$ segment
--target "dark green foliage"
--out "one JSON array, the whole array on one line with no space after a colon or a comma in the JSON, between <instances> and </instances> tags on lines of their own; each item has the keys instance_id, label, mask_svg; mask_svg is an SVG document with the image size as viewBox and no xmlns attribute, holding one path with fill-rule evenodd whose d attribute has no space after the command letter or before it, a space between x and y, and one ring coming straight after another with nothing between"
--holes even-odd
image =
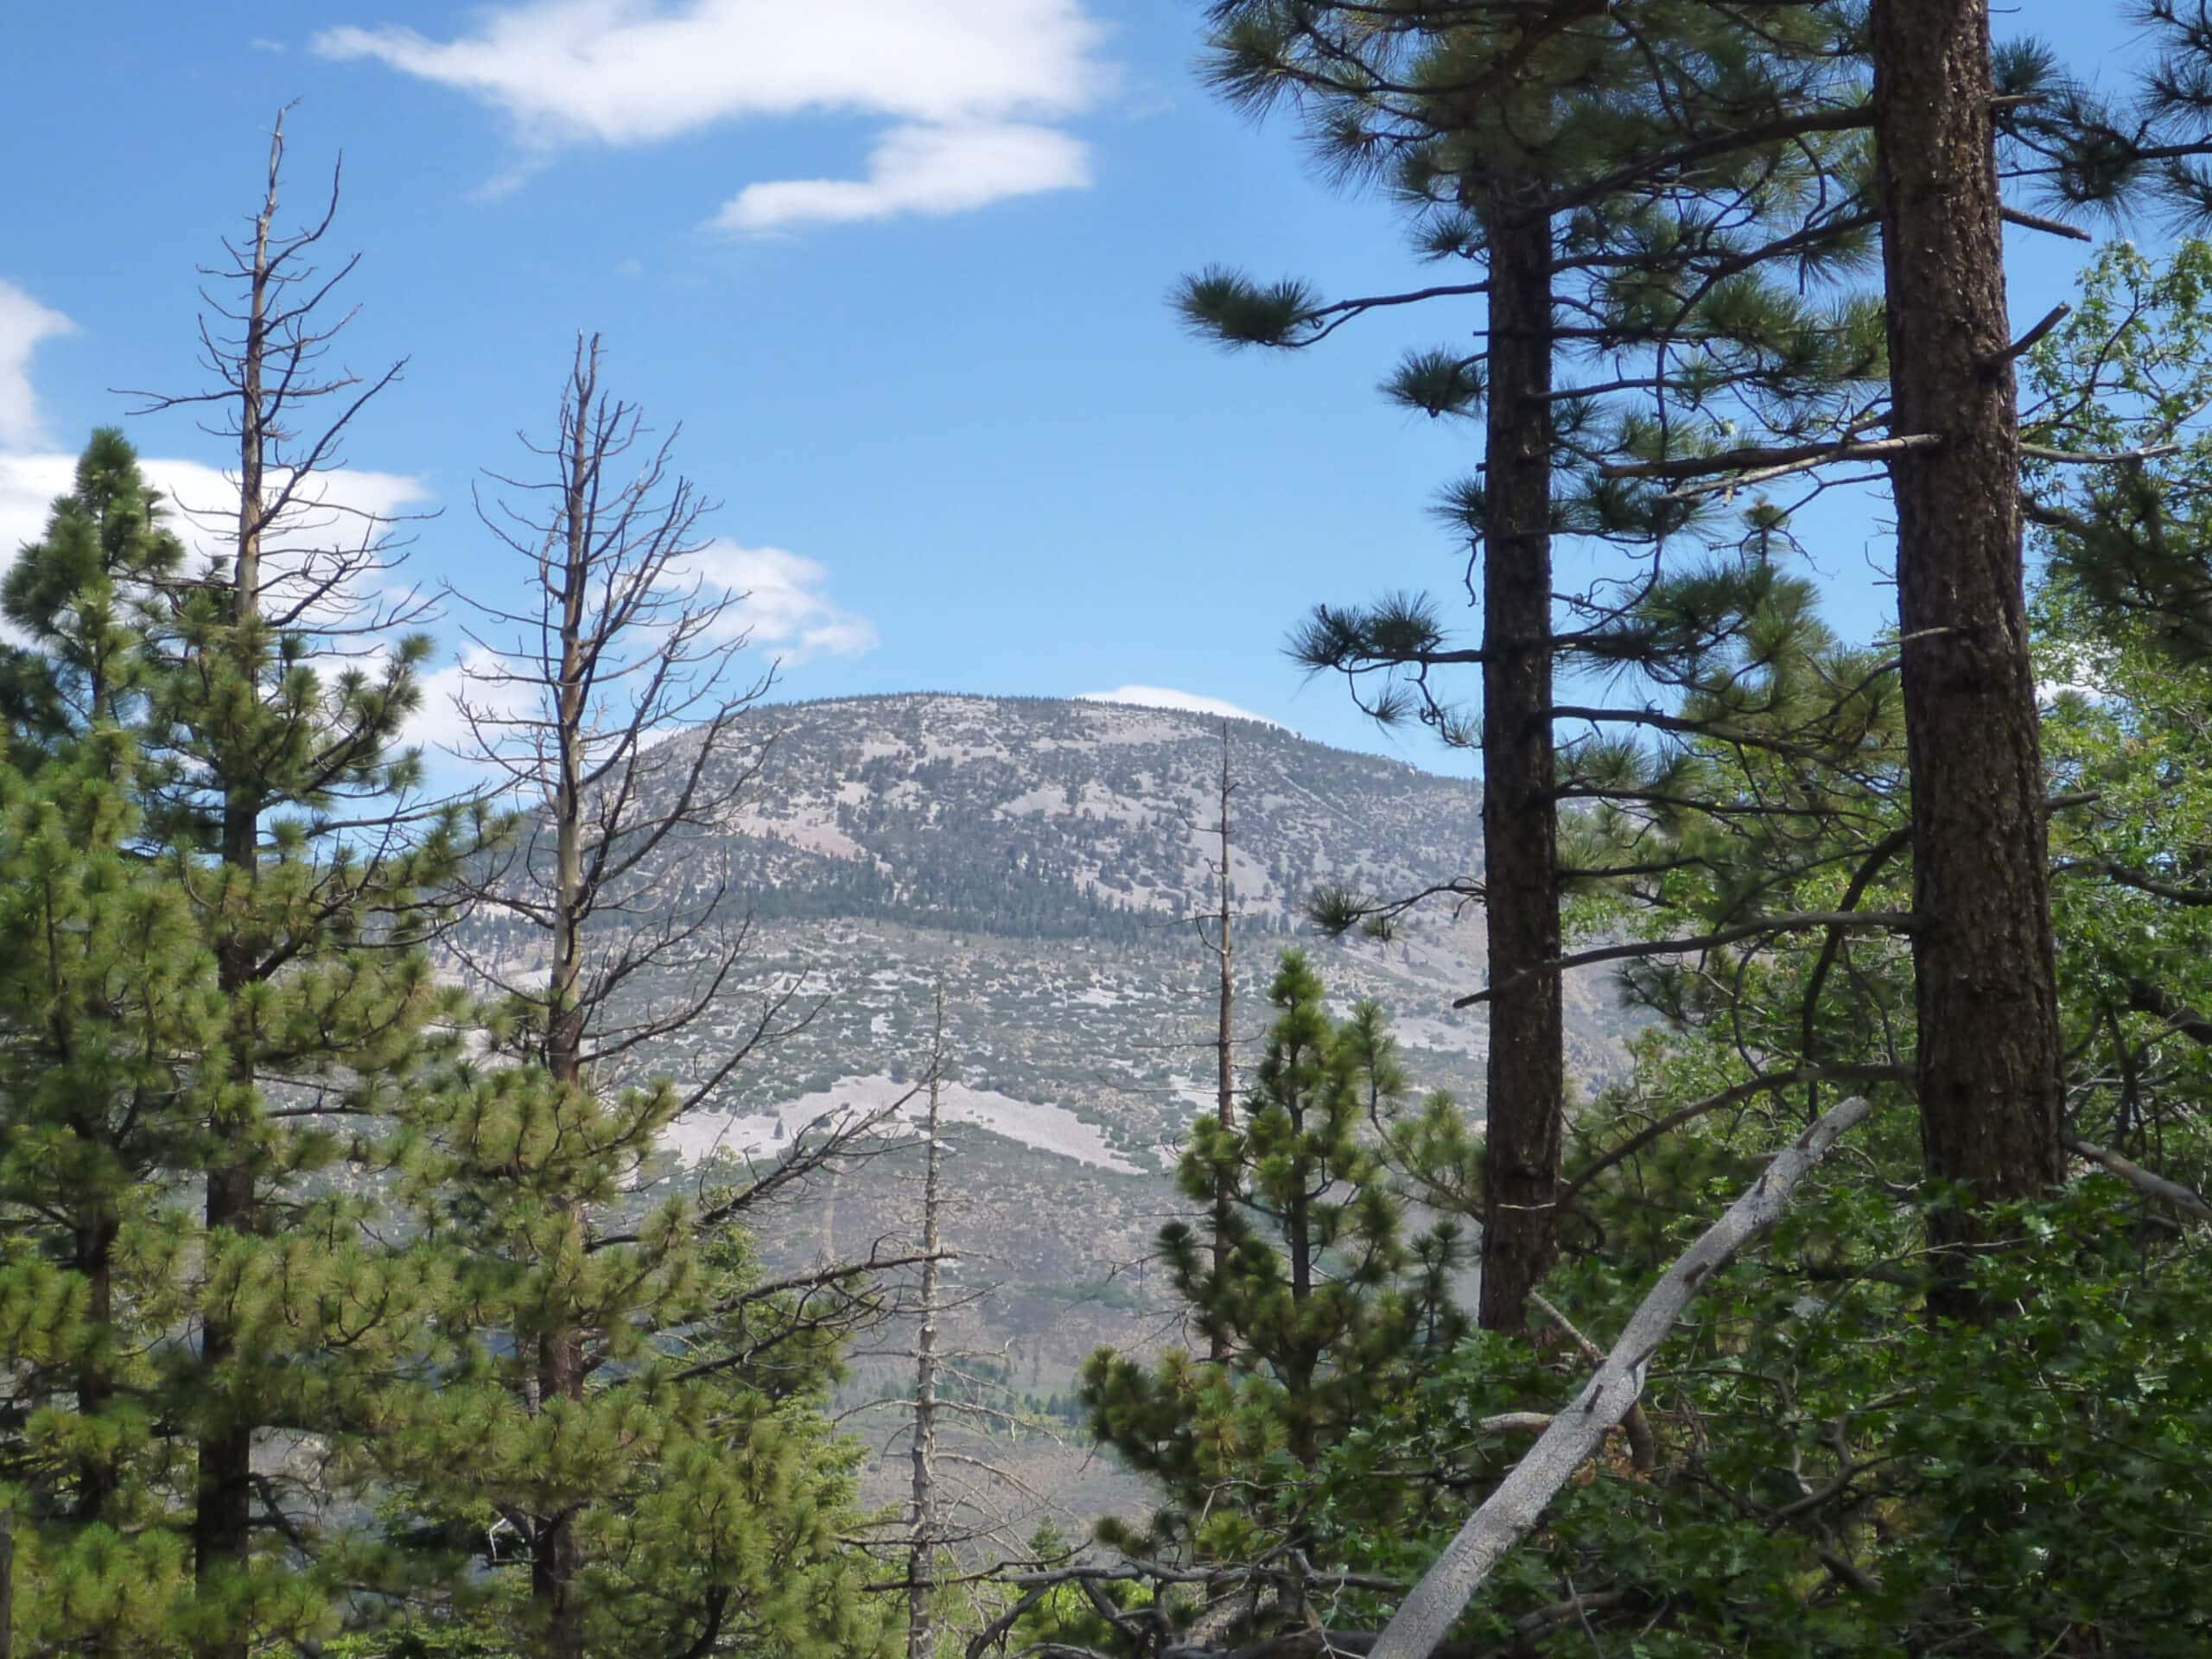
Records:
<instances>
[{"instance_id":1,"label":"dark green foliage","mask_svg":"<svg viewBox=\"0 0 2212 1659\"><path fill-rule=\"evenodd\" d=\"M1170 1503L1143 1535L1108 1529L1109 1540L1139 1555L1183 1548L1209 1559L1247 1560L1274 1542L1312 1535L1313 1473L1325 1452L1357 1426L1387 1414L1466 1326L1452 1297L1452 1274L1463 1258L1459 1227L1448 1220L1416 1236L1408 1203L1372 1141L1372 1127L1396 1119L1407 1093L1377 1008L1363 1004L1341 1026L1327 1017L1321 982L1302 954L1286 954L1268 993L1277 1015L1237 1127L1200 1116L1177 1171L1185 1197L1207 1203L1225 1187L1233 1199L1224 1225L1212 1211L1200 1223L1171 1223L1160 1234L1161 1252L1194 1331L1226 1351L1218 1363L1174 1350L1154 1364L1103 1350L1085 1366L1079 1388L1095 1432L1128 1463L1160 1480ZM1387 1526L1396 1510L1387 1488L1361 1501L1372 1524ZM1225 1272L1214 1271L1216 1230L1230 1244Z\"/></svg>"},{"instance_id":2,"label":"dark green foliage","mask_svg":"<svg viewBox=\"0 0 2212 1659\"><path fill-rule=\"evenodd\" d=\"M606 1096L559 1090L540 1074L506 1066L477 1071L420 1122L433 1151L425 1202L433 1239L453 1252L470 1340L410 1407L397 1475L416 1513L408 1528L426 1569L484 1573L460 1600L469 1629L530 1637L540 1618L531 1605L528 1537L503 1517L573 1511L588 1567L579 1586L587 1652L607 1656L702 1645L700 1654L868 1656L887 1640L893 1606L857 1592L870 1564L843 1541L861 1522L852 1476L858 1449L833 1436L823 1415L846 1313L824 1320L792 1294L766 1291L744 1236L721 1214L728 1192L636 1211L622 1192L676 1104L665 1084ZM591 1378L582 1400L534 1398L539 1336L553 1328L579 1332ZM571 1218L582 1204L607 1206L590 1237Z\"/></svg>"}]
</instances>

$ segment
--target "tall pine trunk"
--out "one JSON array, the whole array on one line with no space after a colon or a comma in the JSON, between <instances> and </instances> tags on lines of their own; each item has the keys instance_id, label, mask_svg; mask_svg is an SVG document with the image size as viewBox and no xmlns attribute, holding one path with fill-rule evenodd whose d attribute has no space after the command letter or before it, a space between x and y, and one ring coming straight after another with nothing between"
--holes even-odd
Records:
<instances>
[{"instance_id":1,"label":"tall pine trunk","mask_svg":"<svg viewBox=\"0 0 2212 1659\"><path fill-rule=\"evenodd\" d=\"M567 537L560 602L561 682L556 691L557 751L553 809L556 842L555 932L548 1006L547 1067L563 1098L574 1098L590 1084L584 1075L583 915L586 901L583 841L585 810L587 630L591 573L590 529L598 461L591 444L591 391L582 391L569 441L565 524ZM563 1509L539 1517L533 1564L533 1594L545 1626L545 1659L582 1659L584 1650L583 1610L574 1591L584 1561L574 1511ZM581 1331L557 1325L541 1333L537 1381L542 1409L556 1400L583 1401L586 1378ZM562 1205L569 1226L582 1225L572 1205Z\"/></svg>"},{"instance_id":2,"label":"tall pine trunk","mask_svg":"<svg viewBox=\"0 0 2212 1659\"><path fill-rule=\"evenodd\" d=\"M1489 253L1489 334L1483 547L1483 715L1484 880L1490 1002L1480 1323L1485 1330L1516 1331L1526 1325L1528 1295L1552 1265L1562 1129L1564 1071L1560 984L1553 963L1562 953L1556 868L1553 695L1551 514L1552 245L1549 219L1526 204L1541 192L1504 174L1491 180L1482 211Z\"/></svg>"},{"instance_id":3,"label":"tall pine trunk","mask_svg":"<svg viewBox=\"0 0 2212 1659\"><path fill-rule=\"evenodd\" d=\"M264 666L259 624L268 438L264 378L270 335L270 232L277 207L283 141L281 119L271 143L266 194L257 219L238 382L239 505L231 595L232 645L249 695L257 695ZM196 1583L204 1592L225 1573L245 1569L251 1552L252 1426L219 1386L210 1391L218 1404L217 1421L204 1427L196 1447L197 1475L192 1533ZM218 762L225 784L220 852L227 879L250 888L257 884L262 788L249 753L231 753ZM255 1224L257 1185L248 1152L241 1150L207 1169L203 1211L208 1251L219 1249L223 1235L250 1230ZM256 975L256 951L251 940L225 936L216 950L219 988L233 1009ZM203 1319L200 1361L211 1379L234 1357L238 1342L228 1320L209 1310ZM251 1041L239 1039L233 1046L231 1082L243 1094L257 1084ZM200 1645L201 1659L246 1659L247 1638L241 1633L213 1636ZM236 1144L218 1122L215 1146Z\"/></svg>"},{"instance_id":4,"label":"tall pine trunk","mask_svg":"<svg viewBox=\"0 0 2212 1659\"><path fill-rule=\"evenodd\" d=\"M1877 136L1895 432L1937 435L1941 444L1894 459L1902 677L1912 791L1919 1098L1928 1175L1966 1188L1974 1204L1940 1211L1932 1224L1940 1270L1933 1311L1966 1318L1985 1313L1962 1281L1970 1252L1987 1239L1974 1205L2037 1196L2060 1179L2061 1062L2038 725L2023 593L2018 415L2009 341L1986 0L1876 0L1872 15Z\"/></svg>"}]
</instances>

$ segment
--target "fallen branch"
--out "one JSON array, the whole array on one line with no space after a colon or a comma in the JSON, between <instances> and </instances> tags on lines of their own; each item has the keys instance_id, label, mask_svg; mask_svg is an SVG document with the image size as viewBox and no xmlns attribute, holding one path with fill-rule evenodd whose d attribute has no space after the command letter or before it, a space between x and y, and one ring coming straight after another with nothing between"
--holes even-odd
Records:
<instances>
[{"instance_id":1,"label":"fallen branch","mask_svg":"<svg viewBox=\"0 0 2212 1659\"><path fill-rule=\"evenodd\" d=\"M1871 1108L1863 1097L1840 1103L1772 1161L1763 1175L1669 1268L1631 1317L1603 1367L1465 1525L1414 1587L1370 1651L1370 1659L1428 1659L1497 1563L1535 1525L1555 1495L1640 1398L1649 1361L1702 1285L1747 1244L1781 1219L1797 1185L1844 1135L1866 1118Z\"/></svg>"},{"instance_id":2,"label":"fallen branch","mask_svg":"<svg viewBox=\"0 0 2212 1659\"><path fill-rule=\"evenodd\" d=\"M2155 1200L2198 1221L2212 1224L2212 1205L2190 1188L2145 1170L2119 1154L2088 1141L2073 1138L2067 1142L2069 1150L2126 1181Z\"/></svg>"}]
</instances>

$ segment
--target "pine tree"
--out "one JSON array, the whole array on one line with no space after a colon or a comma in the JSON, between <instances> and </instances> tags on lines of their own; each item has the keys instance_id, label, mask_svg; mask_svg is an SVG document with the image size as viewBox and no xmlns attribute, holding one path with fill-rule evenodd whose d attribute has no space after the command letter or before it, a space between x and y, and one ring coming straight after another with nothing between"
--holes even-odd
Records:
<instances>
[{"instance_id":1,"label":"pine tree","mask_svg":"<svg viewBox=\"0 0 2212 1659\"><path fill-rule=\"evenodd\" d=\"M1853 48L1870 65L1875 158L1845 209L1880 226L1888 402L1821 431L1789 430L1786 443L1654 461L1650 475L1741 481L1878 461L1887 470L1897 512L1899 658L1911 786L1917 1084L1928 1176L1956 1197L1931 1217L1956 1271L1934 1301L1939 1313L1980 1319L1997 1311L1967 1283L1974 1258L1993 1243L1982 1209L2050 1190L2061 1176L2061 1042L2045 854L2044 791L2025 612L2019 495L2024 461L2014 366L2058 314L2016 336L2006 308L2005 225L2082 237L2083 233L2008 201L2005 189L2037 188L2062 207L2119 211L2153 202L2196 214L2211 198L2212 45L2190 9L2154 0L2135 9L2158 47L2132 100L2117 104L2071 79L2032 41L1993 48L1986 0L1876 0ZM2101 457L2044 450L2041 461L2093 464Z\"/></svg>"},{"instance_id":2,"label":"pine tree","mask_svg":"<svg viewBox=\"0 0 2212 1659\"><path fill-rule=\"evenodd\" d=\"M1866 122L1819 4L1741 9L1681 0L1610 6L1336 5L1301 0L1228 0L1216 6L1215 77L1239 101L1296 100L1330 167L1386 181L1426 255L1476 264L1479 277L1406 293L1324 302L1303 288L1211 272L1185 285L1184 308L1200 327L1234 344L1309 346L1378 307L1484 300L1484 346L1414 353L1388 385L1394 398L1432 416L1479 415L1484 433L1481 476L1447 496L1448 515L1471 536L1481 643L1458 647L1422 600L1319 609L1292 648L1308 665L1395 682L1363 703L1387 721L1416 713L1451 743L1482 750L1484 780L1484 900L1491 975L1482 1319L1491 1328L1516 1328L1555 1251L1554 1213L1565 1095L1560 992L1560 802L1624 784L1592 776L1555 728L1649 726L1656 710L1564 705L1554 688L1562 662L1674 683L1695 626L1660 639L1619 625L1680 577L1669 541L1710 514L1709 500L1640 486L1607 461L1645 454L1681 423L1703 429L1735 407L1821 408L1879 359L1862 311L1807 303L1791 289L1859 256L1868 221L1829 211L1818 180L1856 164L1847 135ZM1552 540L1562 531L1637 546L1643 574L1596 586L1557 618ZM1764 571L1724 594L1726 563L1693 569L1687 578L1721 636L1759 601ZM1402 904L1324 893L1317 911L1332 926L1392 912ZM1436 682L1455 666L1480 671L1479 719L1455 709ZM1558 362L1570 353L1609 366L1580 385L1558 385ZM1787 283L1762 274L1777 261L1790 265Z\"/></svg>"},{"instance_id":3,"label":"pine tree","mask_svg":"<svg viewBox=\"0 0 2212 1659\"><path fill-rule=\"evenodd\" d=\"M22 1504L20 1625L28 1642L111 1654L170 1652L188 1565L168 1522L183 1449L151 1405L160 1378L154 1350L181 1312L173 1281L174 1172L187 1166L222 1038L213 967L184 895L149 868L139 814L145 764L132 728L143 714L146 668L136 622L182 556L119 433L96 432L42 538L22 550L5 586L7 619L29 641L22 666L37 676L38 734L19 731L0 781L0 1316L12 1402L8 1463Z\"/></svg>"},{"instance_id":4,"label":"pine tree","mask_svg":"<svg viewBox=\"0 0 2212 1659\"><path fill-rule=\"evenodd\" d=\"M1326 1016L1322 983L1301 953L1287 952L1268 992L1276 1016L1237 1124L1224 1127L1211 1113L1196 1120L1177 1175L1185 1196L1209 1206L1200 1224L1171 1223L1160 1236L1170 1280L1198 1333L1224 1357L1210 1360L1173 1350L1153 1364L1103 1349L1083 1369L1079 1394L1096 1434L1127 1463L1164 1485L1169 1503L1143 1532L1106 1525L1101 1536L1131 1555L1248 1564L1314 1541L1304 1510L1317 1466L1329 1450L1404 1395L1430 1358L1449 1350L1466 1327L1448 1292L1462 1253L1456 1225L1447 1221L1414 1237L1408 1205L1372 1143L1370 1122L1395 1116L1408 1091L1377 1007L1363 1003L1341 1027ZM1387 1527L1393 1510L1388 1491L1376 1491L1363 1520ZM1226 1268L1216 1269L1211 1233L1229 1243ZM1233 1198L1225 1218L1212 1205L1224 1187Z\"/></svg>"},{"instance_id":5,"label":"pine tree","mask_svg":"<svg viewBox=\"0 0 2212 1659\"><path fill-rule=\"evenodd\" d=\"M160 1408L197 1443L191 1532L197 1594L186 1645L209 1659L238 1659L269 1637L305 1640L333 1626L337 1583L377 1576L353 1552L345 1497L368 1484L385 1404L418 1380L446 1294L446 1267L429 1243L387 1233L375 1192L404 1153L400 1123L452 1041L459 999L436 982L425 947L447 914L442 897L492 827L480 810L422 802L420 757L397 747L429 644L408 630L421 607L389 598L396 527L334 500L332 471L359 410L400 377L398 364L366 380L321 366L351 315L332 309L338 280L312 264L335 218L337 193L303 230L280 230L285 137L279 117L250 238L226 247L237 299L202 331L215 384L205 392L149 399L149 409L204 408L238 448L238 501L200 520L225 553L162 587L147 687L146 749L157 765L146 804L156 874L188 902L220 999L219 1080L207 1090L189 1161L170 1178L204 1187L203 1218L186 1238L193 1344L167 1351ZM320 1448L315 1481L257 1465L257 1452L305 1443Z\"/></svg>"},{"instance_id":6,"label":"pine tree","mask_svg":"<svg viewBox=\"0 0 2212 1659\"><path fill-rule=\"evenodd\" d=\"M1891 460L1905 723L1912 764L1919 1096L1930 1174L1966 1186L1975 1204L2034 1198L2059 1180L2062 1055L2044 832L2044 785L2024 607L2018 501L2021 463L1995 134L1997 88L1984 0L1905 5L1874 0L1871 38L1891 371L1892 430L1926 442ZM1964 1248L1989 1240L1974 1210L1948 1206L1936 1215L1938 1237ZM1938 1306L1957 1315L1983 1310L1960 1275Z\"/></svg>"}]
</instances>

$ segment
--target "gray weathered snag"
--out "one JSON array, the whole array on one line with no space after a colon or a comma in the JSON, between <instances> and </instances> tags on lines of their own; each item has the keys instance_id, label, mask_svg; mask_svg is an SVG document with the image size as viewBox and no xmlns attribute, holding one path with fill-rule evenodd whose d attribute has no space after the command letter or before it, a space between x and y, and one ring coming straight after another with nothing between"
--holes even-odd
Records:
<instances>
[{"instance_id":1,"label":"gray weathered snag","mask_svg":"<svg viewBox=\"0 0 2212 1659\"><path fill-rule=\"evenodd\" d=\"M1552 1499L1640 1398L1649 1362L1703 1284L1751 1241L1779 1221L1802 1179L1845 1134L1868 1116L1867 1101L1853 1097L1836 1105L1776 1158L1746 1192L1674 1263L1639 1305L1596 1375L1570 1405L1560 1411L1535 1444L1468 1521L1413 1589L1370 1653L1370 1659L1427 1659L1497 1562L1535 1525Z\"/></svg>"}]
</instances>

